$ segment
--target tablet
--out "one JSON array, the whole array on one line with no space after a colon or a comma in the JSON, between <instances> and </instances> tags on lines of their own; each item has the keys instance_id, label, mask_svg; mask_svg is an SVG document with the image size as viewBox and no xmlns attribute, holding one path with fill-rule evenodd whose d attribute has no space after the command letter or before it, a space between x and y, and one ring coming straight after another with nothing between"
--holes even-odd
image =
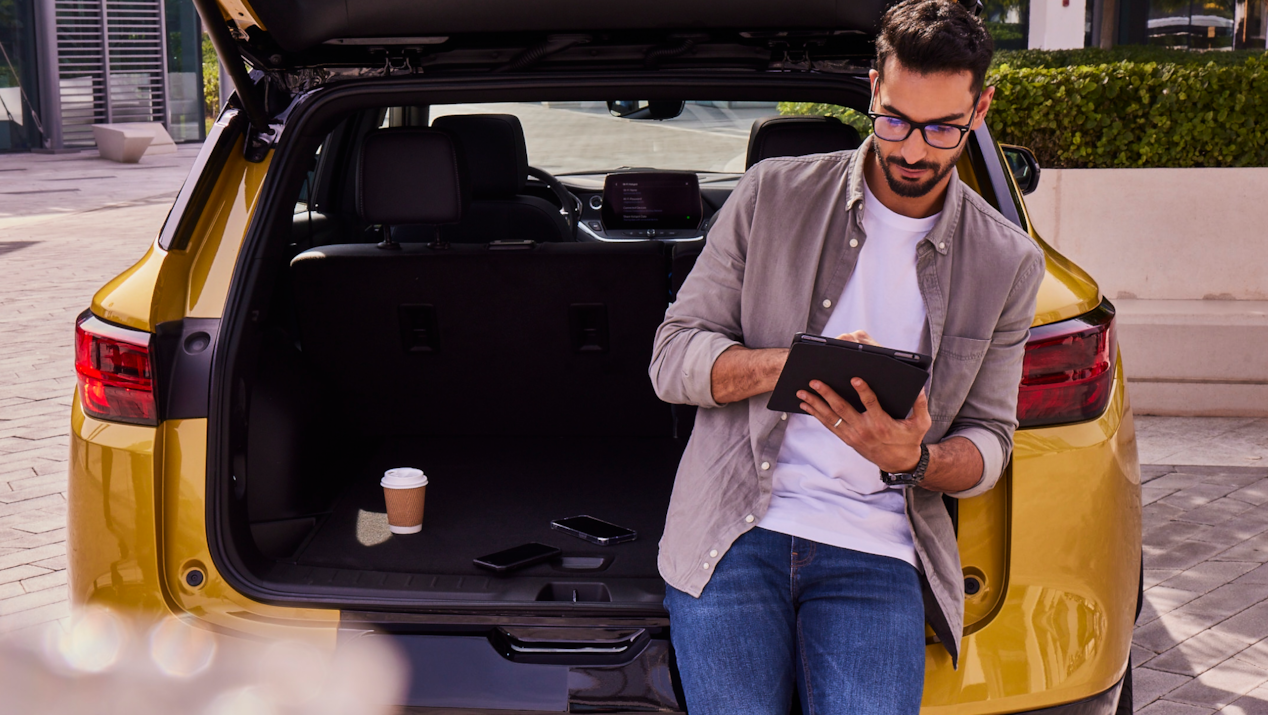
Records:
<instances>
[{"instance_id":1,"label":"tablet","mask_svg":"<svg viewBox=\"0 0 1268 715\"><path fill-rule=\"evenodd\" d=\"M766 407L775 411L807 414L799 407L802 402L795 394L800 390L814 391L809 387L810 380L820 380L832 388L860 413L865 410L850 380L856 377L863 379L876 395L881 407L894 419L906 419L928 377L931 357L921 354L800 333L794 337L789 356Z\"/></svg>"}]
</instances>

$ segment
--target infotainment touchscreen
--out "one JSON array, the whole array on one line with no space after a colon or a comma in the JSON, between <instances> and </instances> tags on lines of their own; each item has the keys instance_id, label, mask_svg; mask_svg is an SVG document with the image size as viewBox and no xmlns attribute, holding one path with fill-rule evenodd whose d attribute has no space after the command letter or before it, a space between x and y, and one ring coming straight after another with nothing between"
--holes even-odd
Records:
<instances>
[{"instance_id":1,"label":"infotainment touchscreen","mask_svg":"<svg viewBox=\"0 0 1268 715\"><path fill-rule=\"evenodd\" d=\"M635 229L696 229L701 221L702 203L697 174L690 172L629 172L609 174L605 180L602 213L603 227L608 230Z\"/></svg>"}]
</instances>

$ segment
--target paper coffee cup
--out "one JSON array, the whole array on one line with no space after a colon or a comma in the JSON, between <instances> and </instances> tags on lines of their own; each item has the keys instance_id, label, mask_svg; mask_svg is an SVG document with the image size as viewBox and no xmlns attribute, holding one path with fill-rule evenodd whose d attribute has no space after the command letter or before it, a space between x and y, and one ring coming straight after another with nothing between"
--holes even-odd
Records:
<instances>
[{"instance_id":1,"label":"paper coffee cup","mask_svg":"<svg viewBox=\"0 0 1268 715\"><path fill-rule=\"evenodd\" d=\"M408 534L420 532L424 513L425 493L428 479L421 470L413 468L394 468L386 471L381 481L384 492L390 532L397 534Z\"/></svg>"}]
</instances>

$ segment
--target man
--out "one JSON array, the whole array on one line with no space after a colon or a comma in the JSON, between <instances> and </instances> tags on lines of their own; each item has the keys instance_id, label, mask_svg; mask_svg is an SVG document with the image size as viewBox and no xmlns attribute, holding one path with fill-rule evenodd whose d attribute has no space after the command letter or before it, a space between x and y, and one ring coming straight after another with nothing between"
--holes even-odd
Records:
<instances>
[{"instance_id":1,"label":"man","mask_svg":"<svg viewBox=\"0 0 1268 715\"><path fill-rule=\"evenodd\" d=\"M989 111L994 89L982 86L994 49L983 23L951 0L908 0L886 12L878 39L876 68L871 73L874 134L855 152L767 160L752 168L737 186L709 234L708 244L657 333L650 375L662 400L701 407L677 476L659 559L686 702L693 715L787 714L795 686L806 713L916 713L924 679L926 619L955 662L963 625L963 582L953 526L941 496L975 496L994 486L1010 455L1022 359L1044 266L1039 246L957 179L954 165ZM886 416L868 385L853 382L867 410L859 414L822 382L799 394L807 415L770 412L764 408L786 359L791 336L798 331L836 336L934 355L931 380L906 420Z\"/></svg>"}]
</instances>

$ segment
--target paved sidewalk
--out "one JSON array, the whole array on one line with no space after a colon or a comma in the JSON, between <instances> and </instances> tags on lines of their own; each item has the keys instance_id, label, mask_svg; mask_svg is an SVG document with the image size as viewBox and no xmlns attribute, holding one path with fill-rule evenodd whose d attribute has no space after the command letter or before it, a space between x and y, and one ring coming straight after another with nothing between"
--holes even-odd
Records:
<instances>
[{"instance_id":1,"label":"paved sidewalk","mask_svg":"<svg viewBox=\"0 0 1268 715\"><path fill-rule=\"evenodd\" d=\"M144 158L138 165L117 164L97 158L95 152L51 156L26 154L0 156L0 325L0 634L66 616L65 494L68 451L68 411L75 381L73 365L73 321L103 284L139 259L155 236L199 148L183 145L177 153Z\"/></svg>"},{"instance_id":2,"label":"paved sidewalk","mask_svg":"<svg viewBox=\"0 0 1268 715\"><path fill-rule=\"evenodd\" d=\"M1268 713L1268 586L1268 498L1268 469L1220 466L1151 466L1143 468L1145 601L1135 634L1132 652L1136 711L1149 714Z\"/></svg>"},{"instance_id":3,"label":"paved sidewalk","mask_svg":"<svg viewBox=\"0 0 1268 715\"><path fill-rule=\"evenodd\" d=\"M72 358L73 320L101 285L140 258L155 235L195 155L197 147L183 146L179 154L149 158L132 167L98 160L93 153L54 156L0 155L0 406L0 634L63 618L67 614L65 576L65 501L68 412L74 381ZM1146 596L1133 650L1137 709L1152 715L1223 712L1268 714L1268 508L1268 419L1139 417L1137 423L1142 461L1161 466L1144 467Z\"/></svg>"}]
</instances>

